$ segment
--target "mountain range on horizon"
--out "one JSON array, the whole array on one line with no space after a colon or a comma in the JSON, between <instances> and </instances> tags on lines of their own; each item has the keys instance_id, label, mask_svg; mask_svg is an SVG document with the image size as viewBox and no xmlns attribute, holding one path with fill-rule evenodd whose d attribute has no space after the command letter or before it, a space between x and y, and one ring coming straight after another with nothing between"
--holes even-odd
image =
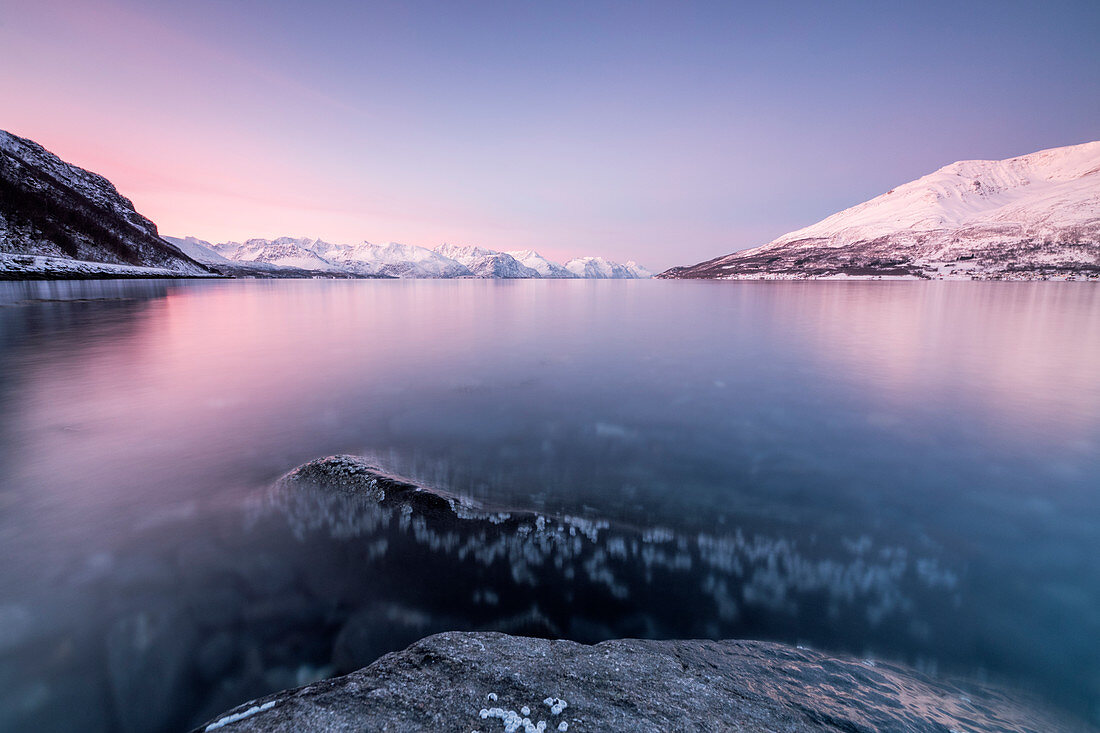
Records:
<instances>
[{"instance_id":1,"label":"mountain range on horizon","mask_svg":"<svg viewBox=\"0 0 1100 733\"><path fill-rule=\"evenodd\" d=\"M137 212L132 203L106 178L64 161L34 141L0 130L0 278L167 277L203 277L226 276L280 277L487 278L636 279L652 277L649 271L633 262L618 263L599 257L580 257L559 265L531 250L500 252L477 247L444 244L433 249L391 242L340 244L305 238L254 239L214 244L191 237L178 238L161 236L155 224Z\"/></svg>"},{"instance_id":2,"label":"mountain range on horizon","mask_svg":"<svg viewBox=\"0 0 1100 733\"><path fill-rule=\"evenodd\" d=\"M691 266L670 268L656 277L668 279L794 279L855 277L941 279L1018 279L1077 278L1100 279L1100 141L1049 149L1000 161L962 160L756 248L735 252ZM331 243L320 239L286 237L215 243L191 237L165 237L106 178L65 162L36 143L0 130L0 278L63 277L290 277L622 279L650 278L652 273L634 262L618 263L599 257L578 257L559 265L532 250L497 251L479 247L443 244L433 249L392 242Z\"/></svg>"},{"instance_id":3,"label":"mountain range on horizon","mask_svg":"<svg viewBox=\"0 0 1100 733\"><path fill-rule=\"evenodd\" d=\"M850 277L892 277L946 279L1041 279L1053 277L1100 278L1100 140L1077 145L1054 148L999 161L979 160L959 161L756 248L739 251L688 267L675 267L656 276L669 279L792 279Z\"/></svg>"},{"instance_id":4,"label":"mountain range on horizon","mask_svg":"<svg viewBox=\"0 0 1100 733\"><path fill-rule=\"evenodd\" d=\"M233 265L278 270L283 268L360 277L429 278L546 279L645 279L653 275L635 262L619 263L600 257L573 258L563 265L552 261L532 250L502 252L474 246L462 246L445 243L433 249L393 242L375 243L364 241L352 244L328 242L320 239L285 237L273 239L254 238L239 242L213 243L189 236L184 238L169 237L165 239L199 262L215 267Z\"/></svg>"}]
</instances>

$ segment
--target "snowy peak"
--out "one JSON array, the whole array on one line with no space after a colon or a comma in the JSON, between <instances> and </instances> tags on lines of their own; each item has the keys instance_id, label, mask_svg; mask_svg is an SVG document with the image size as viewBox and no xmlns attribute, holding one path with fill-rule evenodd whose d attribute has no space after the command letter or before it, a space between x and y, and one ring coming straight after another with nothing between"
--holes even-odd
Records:
<instances>
[{"instance_id":1,"label":"snowy peak","mask_svg":"<svg viewBox=\"0 0 1100 733\"><path fill-rule=\"evenodd\" d=\"M435 251L464 265L474 277L504 279L538 278L542 276L540 272L526 266L507 253L499 252L473 246L464 247L445 243L439 246Z\"/></svg>"},{"instance_id":2,"label":"snowy peak","mask_svg":"<svg viewBox=\"0 0 1100 733\"><path fill-rule=\"evenodd\" d=\"M757 248L734 253L687 268L674 268L661 276L677 278L880 276L1029 279L1055 277L1100 277L1100 141L1041 151L1000 161L970 160L956 162Z\"/></svg>"},{"instance_id":3,"label":"snowy peak","mask_svg":"<svg viewBox=\"0 0 1100 733\"><path fill-rule=\"evenodd\" d=\"M868 201L835 214L815 224L788 234L765 246L772 247L804 239L828 239L835 245L887 235L901 229L928 231L998 223L1015 224L1021 227L1051 230L1060 225L1075 225L1079 220L1100 217L1100 141L1047 150L1001 161L972 160L956 162Z\"/></svg>"},{"instance_id":4,"label":"snowy peak","mask_svg":"<svg viewBox=\"0 0 1100 733\"><path fill-rule=\"evenodd\" d=\"M182 238L163 236L162 238L174 246L195 261L206 264L226 264L232 261L214 251L214 245L209 242L190 236Z\"/></svg>"},{"instance_id":5,"label":"snowy peak","mask_svg":"<svg viewBox=\"0 0 1100 733\"><path fill-rule=\"evenodd\" d=\"M434 251L444 256L461 262L466 261L475 261L479 259L499 253L491 250L475 246L463 246L444 243L434 249Z\"/></svg>"},{"instance_id":6,"label":"snowy peak","mask_svg":"<svg viewBox=\"0 0 1100 733\"><path fill-rule=\"evenodd\" d=\"M266 264L310 270L328 271L338 269L316 253L315 249L324 245L322 241L303 238L282 237L272 240L253 238L242 243L230 242L213 245L212 249L218 254L228 259L243 262Z\"/></svg>"},{"instance_id":7,"label":"snowy peak","mask_svg":"<svg viewBox=\"0 0 1100 733\"><path fill-rule=\"evenodd\" d=\"M593 279L644 279L652 276L650 272L633 262L629 262L625 265L609 261L601 257L583 257L572 259L565 264L565 268L578 277Z\"/></svg>"},{"instance_id":8,"label":"snowy peak","mask_svg":"<svg viewBox=\"0 0 1100 733\"><path fill-rule=\"evenodd\" d=\"M365 241L354 245L329 245L323 250L326 258L336 266L356 274L408 278L449 278L469 276L469 270L459 262L426 248L392 242L378 244Z\"/></svg>"},{"instance_id":9,"label":"snowy peak","mask_svg":"<svg viewBox=\"0 0 1100 733\"><path fill-rule=\"evenodd\" d=\"M528 249L506 252L524 266L533 270L538 273L539 277L545 278L568 279L578 277L561 265L542 256L533 250Z\"/></svg>"}]
</instances>

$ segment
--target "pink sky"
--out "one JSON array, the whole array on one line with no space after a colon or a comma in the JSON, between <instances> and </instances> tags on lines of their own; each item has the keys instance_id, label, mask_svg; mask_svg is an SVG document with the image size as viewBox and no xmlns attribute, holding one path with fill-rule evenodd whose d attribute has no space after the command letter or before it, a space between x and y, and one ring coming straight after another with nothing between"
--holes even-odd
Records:
<instances>
[{"instance_id":1,"label":"pink sky","mask_svg":"<svg viewBox=\"0 0 1100 733\"><path fill-rule=\"evenodd\" d=\"M670 5L600 6L368 4L337 0L319 5L115 0L8 0L0 23L0 127L37 141L64 159L103 174L166 234L221 241L251 237L310 236L335 241L397 241L432 247L445 241L501 249L532 248L557 259L593 253L661 269L760 244L962 157L998 158L1099 137L1100 101L1080 91L1100 86L1095 50L1096 12L1083 5L1077 15L997 19L973 10L948 30L910 9L874 14L854 8L822 12L809 3L798 16L702 3L689 14Z\"/></svg>"}]
</instances>

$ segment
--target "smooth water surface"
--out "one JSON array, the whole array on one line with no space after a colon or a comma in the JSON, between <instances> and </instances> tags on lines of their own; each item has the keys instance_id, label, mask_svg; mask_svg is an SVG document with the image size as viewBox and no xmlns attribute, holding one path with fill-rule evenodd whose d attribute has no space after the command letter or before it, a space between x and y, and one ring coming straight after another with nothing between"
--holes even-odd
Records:
<instances>
[{"instance_id":1,"label":"smooth water surface","mask_svg":"<svg viewBox=\"0 0 1100 733\"><path fill-rule=\"evenodd\" d=\"M594 640L610 635L758 637L909 662L932 674L977 677L1022 687L1081 718L1100 721L1100 295L1088 283L373 281L118 282L0 283L0 700L0 729L171 730L198 723L245 699L357 666L424 633L452 627L493 628ZM413 589L424 566L393 550L380 561L411 581L372 591L343 539L322 544L255 522L255 503L286 470L337 452L367 456L389 471L487 503L620 524L683 549L675 562L691 601L631 589L584 612L549 608L529 583L466 578L486 614L439 608ZM736 559L705 565L699 559L716 546L737 547ZM522 621L489 612L510 602L531 612ZM648 554L638 587L652 580Z\"/></svg>"}]
</instances>

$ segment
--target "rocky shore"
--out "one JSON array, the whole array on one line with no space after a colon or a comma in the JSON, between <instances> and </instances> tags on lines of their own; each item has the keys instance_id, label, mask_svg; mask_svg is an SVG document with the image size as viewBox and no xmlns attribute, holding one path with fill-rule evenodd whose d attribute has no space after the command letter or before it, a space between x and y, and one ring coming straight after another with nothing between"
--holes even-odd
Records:
<instances>
[{"instance_id":1,"label":"rocky shore","mask_svg":"<svg viewBox=\"0 0 1100 733\"><path fill-rule=\"evenodd\" d=\"M756 641L666 641L620 640L591 645L489 633L448 633L432 635L357 672L251 701L218 716L196 731L471 731L769 731L793 733L807 731L1074 731L1072 726L990 688L971 683L950 684L897 665L823 654L812 650Z\"/></svg>"},{"instance_id":2,"label":"rocky shore","mask_svg":"<svg viewBox=\"0 0 1100 733\"><path fill-rule=\"evenodd\" d=\"M0 730L78 730L105 733L165 733L182 730L433 730L496 731L546 723L544 730L749 730L956 730L1043 731L1074 730L1023 699L941 680L968 672L966 644L989 636L966 633L966 624L1005 629L995 614L957 606L956 568L932 548L919 553L869 540L848 543L728 530L694 532L561 514L543 508L483 503L388 471L358 456L335 456L310 462L232 502L156 516L124 546L58 571L65 601L44 607L31 596L0 602L0 651L10 661L0 679ZM651 640L777 638L796 646L756 642ZM801 647L849 651L855 658L828 656ZM1008 685L1019 679L1000 668L990 675ZM878 661L885 658L912 663L921 673ZM1065 685L1088 686L1087 667ZM1030 654L1032 664L1052 658L1049 651ZM1058 699L1047 688L1035 690L1046 701Z\"/></svg>"}]
</instances>

